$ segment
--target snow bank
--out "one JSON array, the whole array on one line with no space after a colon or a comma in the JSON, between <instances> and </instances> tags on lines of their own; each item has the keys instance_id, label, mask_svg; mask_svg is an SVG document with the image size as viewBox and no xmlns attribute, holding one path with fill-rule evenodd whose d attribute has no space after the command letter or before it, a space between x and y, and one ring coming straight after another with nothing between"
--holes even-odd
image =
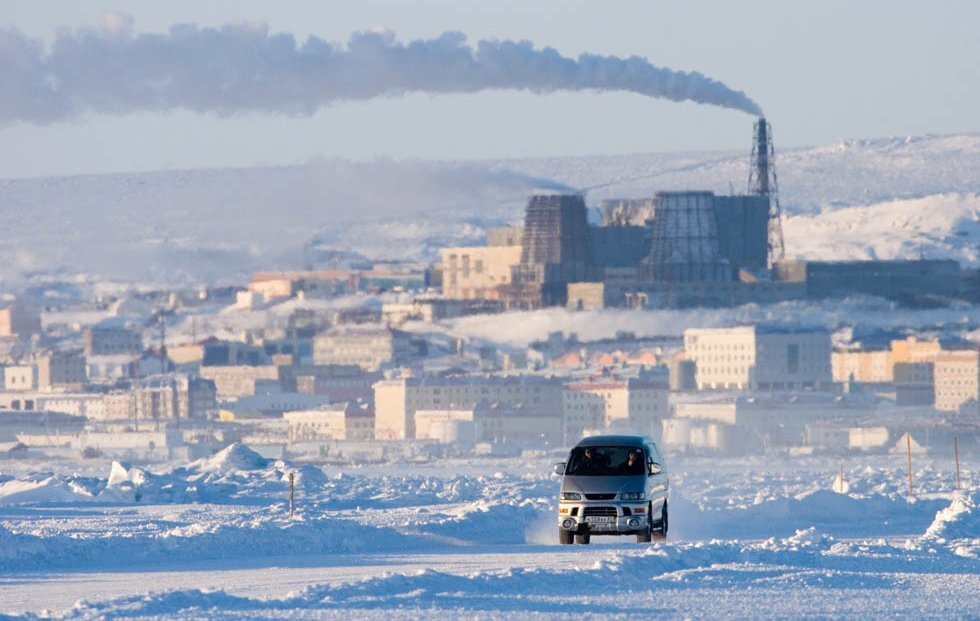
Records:
<instances>
[{"instance_id":1,"label":"snow bank","mask_svg":"<svg viewBox=\"0 0 980 621\"><path fill-rule=\"evenodd\" d=\"M948 506L936 513L935 518L926 531L923 537L925 543L934 543L946 546L959 556L976 559L980 559L980 514L977 510L980 505L980 492L957 492Z\"/></svg>"},{"instance_id":2,"label":"snow bank","mask_svg":"<svg viewBox=\"0 0 980 621\"><path fill-rule=\"evenodd\" d=\"M971 493L959 493L955 494L949 506L936 513L935 518L926 531L926 536L945 540L968 538L980 538L980 515L977 510L980 493L975 492Z\"/></svg>"},{"instance_id":3,"label":"snow bank","mask_svg":"<svg viewBox=\"0 0 980 621\"><path fill-rule=\"evenodd\" d=\"M269 461L242 443L236 442L208 458L198 460L188 465L188 470L211 473L226 473L243 470L258 470L266 467Z\"/></svg>"},{"instance_id":4,"label":"snow bank","mask_svg":"<svg viewBox=\"0 0 980 621\"><path fill-rule=\"evenodd\" d=\"M766 499L744 508L718 508L688 501L678 492L671 497L671 527L674 534L686 538L720 537L725 538L752 538L789 535L802 528L814 527L824 532L840 536L876 534L880 536L911 534L921 532L945 501L932 499L911 501L899 495L849 495L827 490L811 490L792 496L780 496Z\"/></svg>"},{"instance_id":5,"label":"snow bank","mask_svg":"<svg viewBox=\"0 0 980 621\"><path fill-rule=\"evenodd\" d=\"M878 589L894 586L885 572L907 572L926 567L935 570L938 566L929 551L909 552L882 544L869 553L836 551L833 540L810 529L785 538L750 544L722 541L654 545L641 551L588 554L585 548L569 549L581 551L581 559L572 554L562 568L517 569L455 573L428 569L405 573L385 574L340 585L314 585L281 599L264 599L234 596L222 591L183 590L149 596L126 597L103 603L80 602L71 613L88 618L124 614L136 616L185 614L203 616L213 610L231 611L246 616L281 616L284 611L331 611L388 609L394 605L410 616L416 611L452 610L459 616L537 612L567 615L572 607L591 604L592 609L608 611L607 603L625 599L630 608L622 613L636 613L635 604L657 600L671 590L694 588L768 588L783 580L795 588ZM945 571L963 571L976 566L946 555L940 560Z\"/></svg>"},{"instance_id":6,"label":"snow bank","mask_svg":"<svg viewBox=\"0 0 980 621\"><path fill-rule=\"evenodd\" d=\"M450 512L446 518L437 518L412 527L421 532L471 544L492 543L490 544L523 543L527 542L527 530L543 518L548 519L554 524L554 510L541 501L526 500L519 503L497 503L486 501L480 501L466 505ZM554 539L556 530L552 529Z\"/></svg>"},{"instance_id":7,"label":"snow bank","mask_svg":"<svg viewBox=\"0 0 980 621\"><path fill-rule=\"evenodd\" d=\"M0 505L34 503L50 503L93 502L97 500L97 491L86 486L83 481L74 477L67 479L49 474L43 474L20 479L13 479L0 484Z\"/></svg>"}]
</instances>

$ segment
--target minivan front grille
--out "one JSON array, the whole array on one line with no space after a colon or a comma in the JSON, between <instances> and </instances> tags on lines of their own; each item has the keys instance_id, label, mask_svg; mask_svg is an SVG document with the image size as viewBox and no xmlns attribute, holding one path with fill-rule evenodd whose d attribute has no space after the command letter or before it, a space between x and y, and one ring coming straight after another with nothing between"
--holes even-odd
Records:
<instances>
[{"instance_id":1,"label":"minivan front grille","mask_svg":"<svg viewBox=\"0 0 980 621\"><path fill-rule=\"evenodd\" d=\"M583 516L587 517L592 516L606 516L617 517L617 511L616 507L590 507L588 506L584 508Z\"/></svg>"},{"instance_id":2,"label":"minivan front grille","mask_svg":"<svg viewBox=\"0 0 980 621\"><path fill-rule=\"evenodd\" d=\"M592 494L586 493L585 496L587 500L611 500L615 499L615 493L596 493Z\"/></svg>"}]
</instances>

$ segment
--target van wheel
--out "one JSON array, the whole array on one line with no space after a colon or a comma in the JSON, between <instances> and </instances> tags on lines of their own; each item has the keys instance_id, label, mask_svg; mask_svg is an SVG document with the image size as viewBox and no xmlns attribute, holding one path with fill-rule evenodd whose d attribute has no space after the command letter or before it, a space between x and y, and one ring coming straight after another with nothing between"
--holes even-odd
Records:
<instances>
[{"instance_id":1,"label":"van wheel","mask_svg":"<svg viewBox=\"0 0 980 621\"><path fill-rule=\"evenodd\" d=\"M660 524L658 528L653 532L658 540L665 540L668 530L668 507L666 499L662 508Z\"/></svg>"},{"instance_id":2,"label":"van wheel","mask_svg":"<svg viewBox=\"0 0 980 621\"><path fill-rule=\"evenodd\" d=\"M650 515L652 504L648 504L647 513L647 518L644 531L636 533L636 537L637 543L650 543L652 539L652 532L653 532Z\"/></svg>"},{"instance_id":3,"label":"van wheel","mask_svg":"<svg viewBox=\"0 0 980 621\"><path fill-rule=\"evenodd\" d=\"M590 544L590 534L582 534L580 535L575 535L575 539L576 543L583 544Z\"/></svg>"},{"instance_id":4,"label":"van wheel","mask_svg":"<svg viewBox=\"0 0 980 621\"><path fill-rule=\"evenodd\" d=\"M562 545L570 545L574 543L574 533L575 532L563 529L559 529L559 543Z\"/></svg>"}]
</instances>

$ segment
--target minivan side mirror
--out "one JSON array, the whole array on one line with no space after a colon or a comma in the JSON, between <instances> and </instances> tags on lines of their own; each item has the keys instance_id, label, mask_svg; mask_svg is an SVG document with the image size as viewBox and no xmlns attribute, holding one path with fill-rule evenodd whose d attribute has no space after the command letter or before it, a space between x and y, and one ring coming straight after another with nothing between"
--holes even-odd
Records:
<instances>
[{"instance_id":1,"label":"minivan side mirror","mask_svg":"<svg viewBox=\"0 0 980 621\"><path fill-rule=\"evenodd\" d=\"M648 469L649 475L654 475L658 474L662 472L662 468L660 464L651 461L648 465Z\"/></svg>"},{"instance_id":2,"label":"minivan side mirror","mask_svg":"<svg viewBox=\"0 0 980 621\"><path fill-rule=\"evenodd\" d=\"M565 471L565 464L564 462L561 462L554 464L554 473L556 474L563 475Z\"/></svg>"}]
</instances>

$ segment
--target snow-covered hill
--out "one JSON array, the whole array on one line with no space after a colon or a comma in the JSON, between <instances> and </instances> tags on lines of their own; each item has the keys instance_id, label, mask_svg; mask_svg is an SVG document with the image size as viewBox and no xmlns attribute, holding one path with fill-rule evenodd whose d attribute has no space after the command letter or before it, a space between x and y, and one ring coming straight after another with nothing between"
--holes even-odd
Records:
<instances>
[{"instance_id":1,"label":"snow-covered hill","mask_svg":"<svg viewBox=\"0 0 980 621\"><path fill-rule=\"evenodd\" d=\"M110 278L181 282L227 282L239 280L255 269L296 268L312 258L304 247L344 249L379 258L434 258L442 245L479 242L488 226L520 222L527 191L540 186L583 188L591 205L605 198L650 196L656 190L707 189L725 193L744 189L747 177L748 149L744 152L715 152L502 160L482 162L372 162L318 161L299 166L158 172L0 181L0 213L6 233L0 241L0 280L10 282L26 272L60 270L69 273L90 273ZM776 152L789 255L815 258L951 257L977 266L980 209L980 134L846 142L835 145Z\"/></svg>"}]
</instances>

